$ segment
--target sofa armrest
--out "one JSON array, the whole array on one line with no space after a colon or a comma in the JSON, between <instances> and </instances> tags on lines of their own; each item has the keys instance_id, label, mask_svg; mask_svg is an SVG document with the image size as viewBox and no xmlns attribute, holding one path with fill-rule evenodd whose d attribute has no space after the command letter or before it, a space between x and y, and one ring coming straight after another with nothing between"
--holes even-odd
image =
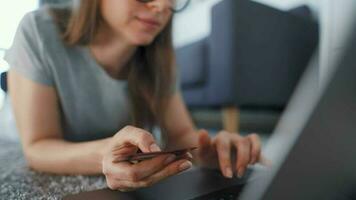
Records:
<instances>
[{"instance_id":1,"label":"sofa armrest","mask_svg":"<svg viewBox=\"0 0 356 200\"><path fill-rule=\"evenodd\" d=\"M296 16L301 17L307 20L314 20L313 17L311 9L307 6L305 5L301 5L303 6L300 6L290 9L288 12Z\"/></svg>"},{"instance_id":2,"label":"sofa armrest","mask_svg":"<svg viewBox=\"0 0 356 200\"><path fill-rule=\"evenodd\" d=\"M235 48L235 34L236 26L233 15L235 11L231 5L237 0L225 0L213 6L212 12L211 25L212 23L211 33L209 37L208 50L208 58L209 62L208 71L209 79L206 97L211 105L217 105L221 106L234 104L235 94L236 55Z\"/></svg>"},{"instance_id":3,"label":"sofa armrest","mask_svg":"<svg viewBox=\"0 0 356 200\"><path fill-rule=\"evenodd\" d=\"M207 63L206 60L206 46L207 40L203 39L183 47L176 49L177 65L179 70L180 76L181 85L183 89L201 87L205 85L207 75L206 68Z\"/></svg>"}]
</instances>

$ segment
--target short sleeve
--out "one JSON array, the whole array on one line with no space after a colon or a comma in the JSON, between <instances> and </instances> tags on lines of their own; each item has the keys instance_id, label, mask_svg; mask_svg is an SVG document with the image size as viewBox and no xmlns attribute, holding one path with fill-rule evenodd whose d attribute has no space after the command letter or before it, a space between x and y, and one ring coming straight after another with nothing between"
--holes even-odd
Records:
<instances>
[{"instance_id":1,"label":"short sleeve","mask_svg":"<svg viewBox=\"0 0 356 200\"><path fill-rule=\"evenodd\" d=\"M13 42L12 46L6 51L4 59L7 61L11 69L13 69L21 74L27 78L34 81L45 85L52 86L53 84L53 79L50 72L48 64L45 59L45 53L43 39L40 35L35 18L35 14L36 13L32 12L25 15L21 21L16 32Z\"/></svg>"}]
</instances>

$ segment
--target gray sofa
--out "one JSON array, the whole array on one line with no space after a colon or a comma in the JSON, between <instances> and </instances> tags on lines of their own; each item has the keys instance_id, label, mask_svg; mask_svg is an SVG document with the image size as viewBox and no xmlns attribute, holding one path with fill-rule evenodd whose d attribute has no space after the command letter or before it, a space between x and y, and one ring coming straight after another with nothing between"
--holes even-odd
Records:
<instances>
[{"instance_id":1,"label":"gray sofa","mask_svg":"<svg viewBox=\"0 0 356 200\"><path fill-rule=\"evenodd\" d=\"M312 17L310 10L305 5L289 11L282 11L253 1L241 0L225 0L212 7L212 27L210 36L192 44L176 49L177 61L180 72L182 93L185 101L190 109L196 122L201 125L219 129L223 127L221 117L225 115L220 112L221 108L236 108L240 111L238 119L242 129L254 131L271 131L278 119L279 115L283 110L306 67L318 44L319 36L318 25Z\"/></svg>"}]
</instances>

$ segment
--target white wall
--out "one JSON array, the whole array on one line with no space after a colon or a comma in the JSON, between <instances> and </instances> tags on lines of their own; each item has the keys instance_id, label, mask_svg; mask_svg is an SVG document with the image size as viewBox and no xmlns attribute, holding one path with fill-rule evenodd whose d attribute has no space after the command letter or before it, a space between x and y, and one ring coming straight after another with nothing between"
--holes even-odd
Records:
<instances>
[{"instance_id":1,"label":"white wall","mask_svg":"<svg viewBox=\"0 0 356 200\"><path fill-rule=\"evenodd\" d=\"M9 48L12 43L18 24L22 18L24 14L38 7L38 0L2 0L0 7L0 73L7 70L9 66L3 59L4 53L4 49ZM4 94L0 88L0 110L3 103Z\"/></svg>"},{"instance_id":2,"label":"white wall","mask_svg":"<svg viewBox=\"0 0 356 200\"><path fill-rule=\"evenodd\" d=\"M184 12L176 14L174 20L174 24L173 28L174 32L174 43L177 47L185 45L199 40L209 35L211 28L210 20L211 16L211 10L212 6L223 0L201 0L199 1L195 0L191 0L192 3Z\"/></svg>"},{"instance_id":3,"label":"white wall","mask_svg":"<svg viewBox=\"0 0 356 200\"><path fill-rule=\"evenodd\" d=\"M320 70L321 74L321 80L324 82L333 66L337 60L337 58L344 49L345 45L345 40L348 36L351 27L351 18L352 20L356 9L356 0L344 0L340 1L330 0L322 0L321 25L322 34L321 35L321 51L320 62L321 66Z\"/></svg>"},{"instance_id":4,"label":"white wall","mask_svg":"<svg viewBox=\"0 0 356 200\"><path fill-rule=\"evenodd\" d=\"M18 25L24 14L28 12L37 8L38 6L38 0L11 0L9 1L3 1L1 2L0 11L0 47L3 48L9 48L12 43L13 38Z\"/></svg>"}]
</instances>

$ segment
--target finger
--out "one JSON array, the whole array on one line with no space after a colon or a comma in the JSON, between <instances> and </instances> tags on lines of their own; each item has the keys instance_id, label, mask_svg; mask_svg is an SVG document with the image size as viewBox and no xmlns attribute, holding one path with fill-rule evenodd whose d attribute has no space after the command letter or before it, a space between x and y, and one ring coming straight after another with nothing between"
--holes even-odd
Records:
<instances>
[{"instance_id":1,"label":"finger","mask_svg":"<svg viewBox=\"0 0 356 200\"><path fill-rule=\"evenodd\" d=\"M114 152L121 149L126 148L128 148L137 147L133 145L128 143L124 143L122 144L118 144L113 147L112 147L111 151Z\"/></svg>"},{"instance_id":2,"label":"finger","mask_svg":"<svg viewBox=\"0 0 356 200\"><path fill-rule=\"evenodd\" d=\"M136 164L130 164L127 162L122 162L118 163L117 167L112 167L111 172L112 176L118 178L116 179L125 180L136 182L141 180L161 170L174 161L179 158L179 159L192 160L192 158L191 154L187 152L187 153L183 154L178 157L173 154L166 155L162 155L155 157L151 159L142 161Z\"/></svg>"},{"instance_id":3,"label":"finger","mask_svg":"<svg viewBox=\"0 0 356 200\"><path fill-rule=\"evenodd\" d=\"M236 136L234 140L235 147L237 152L236 167L238 177L242 177L250 161L250 151L251 147L250 140L246 138Z\"/></svg>"},{"instance_id":4,"label":"finger","mask_svg":"<svg viewBox=\"0 0 356 200\"><path fill-rule=\"evenodd\" d=\"M112 156L112 163L116 163L124 161L126 161L128 158L136 153L137 153L138 149L137 147L132 148L132 147L128 148L124 148L120 150L116 150L116 151L112 153L111 158Z\"/></svg>"},{"instance_id":5,"label":"finger","mask_svg":"<svg viewBox=\"0 0 356 200\"><path fill-rule=\"evenodd\" d=\"M268 159L261 155L258 162L262 165L266 166L267 167L272 167L273 163L272 165L272 161L268 160Z\"/></svg>"},{"instance_id":6,"label":"finger","mask_svg":"<svg viewBox=\"0 0 356 200\"><path fill-rule=\"evenodd\" d=\"M176 159L176 157L173 153L168 155L162 155L155 157L151 159L142 161L136 164L131 165L130 169L129 169L125 175L121 175L120 178L122 179L136 182L141 180L161 170Z\"/></svg>"},{"instance_id":7,"label":"finger","mask_svg":"<svg viewBox=\"0 0 356 200\"><path fill-rule=\"evenodd\" d=\"M105 176L118 179L118 181L122 177L126 179L128 179L128 173L126 172L130 171L131 165L133 165L128 162L123 162L115 163L115 164L110 161L103 161L103 165L105 165L105 167L103 167L103 171L102 172Z\"/></svg>"},{"instance_id":8,"label":"finger","mask_svg":"<svg viewBox=\"0 0 356 200\"><path fill-rule=\"evenodd\" d=\"M261 152L261 144L259 136L256 134L251 134L246 137L250 140L251 148L250 153L251 151L251 157L250 164L254 164L259 160Z\"/></svg>"},{"instance_id":9,"label":"finger","mask_svg":"<svg viewBox=\"0 0 356 200\"><path fill-rule=\"evenodd\" d=\"M156 143L152 135L148 132L142 129L137 128L132 126L126 126L124 129L119 132L117 141L120 143L129 143L134 145L138 147L143 152L145 152L162 151Z\"/></svg>"},{"instance_id":10,"label":"finger","mask_svg":"<svg viewBox=\"0 0 356 200\"><path fill-rule=\"evenodd\" d=\"M185 160L192 161L192 157L190 153L188 151L187 153L177 156L174 155L174 154L158 156L149 160L142 161L136 164L132 165L131 166L131 167L125 175L120 174L120 179L122 179L136 182L144 179L160 171L166 167L166 166L175 161L180 160Z\"/></svg>"},{"instance_id":11,"label":"finger","mask_svg":"<svg viewBox=\"0 0 356 200\"><path fill-rule=\"evenodd\" d=\"M146 182L143 181L135 182L123 180L117 180L113 178L107 177L106 178L107 186L112 190L118 190L122 192L127 192L132 191L137 189L142 188L149 186Z\"/></svg>"},{"instance_id":12,"label":"finger","mask_svg":"<svg viewBox=\"0 0 356 200\"><path fill-rule=\"evenodd\" d=\"M145 181L131 182L133 181L120 180L119 183L121 186L119 190L120 191L124 192L128 192L133 191L138 189L147 187L151 185L150 182Z\"/></svg>"},{"instance_id":13,"label":"finger","mask_svg":"<svg viewBox=\"0 0 356 200\"><path fill-rule=\"evenodd\" d=\"M198 139L199 143L198 154L200 156L205 156L203 155L210 151L211 145L211 140L207 131L205 130L200 130L199 133L199 141Z\"/></svg>"},{"instance_id":14,"label":"finger","mask_svg":"<svg viewBox=\"0 0 356 200\"><path fill-rule=\"evenodd\" d=\"M114 157L116 156L125 155L123 156L128 155L126 156L131 155L133 155L131 154L137 153L138 149L139 148L133 145L132 146L128 146L121 148L117 148L113 150L112 149L112 154Z\"/></svg>"},{"instance_id":15,"label":"finger","mask_svg":"<svg viewBox=\"0 0 356 200\"><path fill-rule=\"evenodd\" d=\"M108 176L106 176L106 183L109 188L109 189L114 190L118 190L124 192L132 191L135 185L133 183L129 182L127 182L119 180L115 180L115 179Z\"/></svg>"},{"instance_id":16,"label":"finger","mask_svg":"<svg viewBox=\"0 0 356 200\"><path fill-rule=\"evenodd\" d=\"M199 135L199 147L202 148L210 148L211 140L209 135L207 131L203 129L201 131L200 129L198 133Z\"/></svg>"},{"instance_id":17,"label":"finger","mask_svg":"<svg viewBox=\"0 0 356 200\"><path fill-rule=\"evenodd\" d=\"M117 182L123 186L121 187L127 188L125 189L126 191L128 187L130 191L136 189L150 186L158 182L159 181L179 173L190 168L193 164L191 162L184 159L173 162L162 170L150 176L143 180L135 181L133 181L121 180Z\"/></svg>"},{"instance_id":18,"label":"finger","mask_svg":"<svg viewBox=\"0 0 356 200\"><path fill-rule=\"evenodd\" d=\"M189 152L185 153L187 154L180 155L176 157L176 161L177 160L185 159L188 160L192 162L193 161L193 157L191 153Z\"/></svg>"},{"instance_id":19,"label":"finger","mask_svg":"<svg viewBox=\"0 0 356 200\"><path fill-rule=\"evenodd\" d=\"M143 180L150 185L157 183L159 181L174 175L186 170L192 167L192 163L189 160L183 159L176 161L165 167L165 168L149 177L148 176L146 180Z\"/></svg>"},{"instance_id":20,"label":"finger","mask_svg":"<svg viewBox=\"0 0 356 200\"><path fill-rule=\"evenodd\" d=\"M219 135L216 139L216 146L218 155L219 165L221 170L225 177L232 178L233 176L233 174L231 164L231 145L229 140L227 137L223 137L226 135L222 135L222 137L219 137Z\"/></svg>"}]
</instances>

